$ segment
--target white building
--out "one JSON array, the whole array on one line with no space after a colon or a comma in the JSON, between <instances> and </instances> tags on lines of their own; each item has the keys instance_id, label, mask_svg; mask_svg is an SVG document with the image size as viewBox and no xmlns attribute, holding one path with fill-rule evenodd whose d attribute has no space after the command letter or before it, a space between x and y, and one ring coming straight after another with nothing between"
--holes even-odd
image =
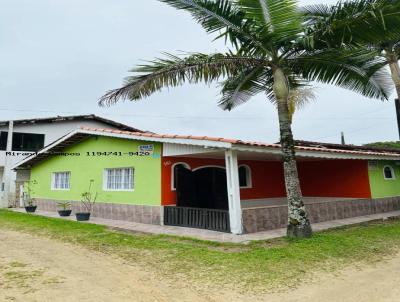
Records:
<instances>
[{"instance_id":1,"label":"white building","mask_svg":"<svg viewBox=\"0 0 400 302\"><path fill-rule=\"evenodd\" d=\"M12 205L17 205L21 203L21 196L19 196L22 191L19 185L29 179L29 175L25 175L19 172L17 180L16 173L11 169L15 164L23 159L30 154L39 150L55 141L74 130L81 127L103 128L114 129L138 132L144 132L135 128L110 120L93 115L80 115L78 116L61 116L46 118L29 119L9 121L0 121L0 207L6 207Z\"/></svg>"}]
</instances>

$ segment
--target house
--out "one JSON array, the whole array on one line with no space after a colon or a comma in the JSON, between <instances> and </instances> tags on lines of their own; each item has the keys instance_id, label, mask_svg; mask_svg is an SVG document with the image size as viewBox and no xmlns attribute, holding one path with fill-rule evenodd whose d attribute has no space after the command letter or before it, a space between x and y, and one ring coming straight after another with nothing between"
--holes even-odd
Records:
<instances>
[{"instance_id":1,"label":"house","mask_svg":"<svg viewBox=\"0 0 400 302\"><path fill-rule=\"evenodd\" d=\"M287 207L280 145L219 138L158 134L83 127L67 135L19 163L14 167L18 173L30 174L30 179L35 181L33 196L41 210L56 211L56 200L67 200L73 202L75 210L79 209L79 202L82 192L86 192L90 181L98 195L98 201L91 214L98 217L152 224L161 224L194 227L241 234L274 229L287 226ZM296 146L300 181L305 200L312 222L317 222L390 211L400 210L400 151L341 145L313 143L299 141Z\"/></svg>"},{"instance_id":2,"label":"house","mask_svg":"<svg viewBox=\"0 0 400 302\"><path fill-rule=\"evenodd\" d=\"M20 188L18 182L24 181L29 176L25 175L21 175L22 179L17 181L16 177L16 173L12 171L11 167L27 156L39 150L69 133L74 130L82 126L91 127L98 127L130 131L141 132L140 130L117 122L93 115L80 115L76 116L61 116L45 118L28 119L9 121L0 121L0 179L1 183L0 198L0 206L6 207L10 204L14 204L19 198Z\"/></svg>"}]
</instances>

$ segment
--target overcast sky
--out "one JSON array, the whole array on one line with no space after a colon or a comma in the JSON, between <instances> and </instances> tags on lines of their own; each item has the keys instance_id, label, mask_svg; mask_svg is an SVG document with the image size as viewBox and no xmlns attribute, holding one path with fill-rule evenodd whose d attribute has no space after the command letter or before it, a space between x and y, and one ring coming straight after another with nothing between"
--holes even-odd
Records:
<instances>
[{"instance_id":1,"label":"overcast sky","mask_svg":"<svg viewBox=\"0 0 400 302\"><path fill-rule=\"evenodd\" d=\"M122 103L110 108L99 108L96 101L106 90L119 87L128 70L143 60L149 60L165 52L176 53L180 51L214 52L226 49L221 42L214 42L187 13L177 11L156 0L0 0L0 119L11 119L93 113L147 130L162 133L190 134L229 137L270 142L277 142L279 135L276 109L261 95L231 112L223 112L217 105L219 94L216 86L190 85L164 91L138 103ZM369 99L339 88L316 85L317 101L297 113L294 123L294 134L297 139L331 142L340 142L340 131L345 131L347 143L359 144L375 141L397 140L394 105L392 101L386 103ZM302 5L324 2L334 3L335 1L322 0L318 1L302 0Z\"/></svg>"}]
</instances>

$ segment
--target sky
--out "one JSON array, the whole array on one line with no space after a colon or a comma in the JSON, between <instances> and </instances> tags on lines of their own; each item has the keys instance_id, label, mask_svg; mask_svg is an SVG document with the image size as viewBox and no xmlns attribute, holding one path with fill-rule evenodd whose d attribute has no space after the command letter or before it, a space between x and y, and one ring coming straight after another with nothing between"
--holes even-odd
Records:
<instances>
[{"instance_id":1,"label":"sky","mask_svg":"<svg viewBox=\"0 0 400 302\"><path fill-rule=\"evenodd\" d=\"M163 91L139 102L124 102L108 108L100 108L97 104L98 98L108 90L119 87L130 69L146 60L160 57L164 53L201 52L210 53L227 50L222 41L213 42L213 37L206 34L200 26L192 20L188 13L176 10L156 0L0 0L0 120L41 117L61 115L95 114L134 126L141 129L161 133L202 135L270 142L280 141L276 108L262 95L256 96L249 102L229 112L222 111L217 105L220 96L217 85L188 85ZM379 141L392 141L398 138L393 98L388 102L369 99L349 91L330 86L314 84L317 100L296 113L293 125L295 139L340 143L340 132L345 132L346 143L357 144ZM330 0L301 0L300 5L319 3L336 3Z\"/></svg>"}]
</instances>

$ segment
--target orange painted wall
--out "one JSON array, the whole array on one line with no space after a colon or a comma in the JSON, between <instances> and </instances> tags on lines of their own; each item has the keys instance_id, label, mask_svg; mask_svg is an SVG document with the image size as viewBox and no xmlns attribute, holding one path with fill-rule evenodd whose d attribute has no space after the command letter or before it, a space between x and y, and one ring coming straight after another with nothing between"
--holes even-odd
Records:
<instances>
[{"instance_id":1,"label":"orange painted wall","mask_svg":"<svg viewBox=\"0 0 400 302\"><path fill-rule=\"evenodd\" d=\"M371 196L368 173L367 161L347 160L333 160L331 161L308 161L299 163L299 174L303 195L310 197L338 197L361 198L370 198ZM286 197L283 172L283 166L281 162L251 161L239 161L239 165L244 164L248 165L251 169L252 175L252 188L245 188L241 189L241 199L256 199L282 197ZM174 157L164 157L162 161L162 205L168 205L175 204L176 200L176 193L171 189L172 175L171 167L178 162L182 162L187 163L193 170L202 166L225 166L224 160Z\"/></svg>"},{"instance_id":2,"label":"orange painted wall","mask_svg":"<svg viewBox=\"0 0 400 302\"><path fill-rule=\"evenodd\" d=\"M327 160L323 161L319 161L299 162L299 179L300 177L302 191L304 196L315 197L337 197L360 198L371 198L371 193L368 172L368 165L367 161L359 160Z\"/></svg>"},{"instance_id":3,"label":"orange painted wall","mask_svg":"<svg viewBox=\"0 0 400 302\"><path fill-rule=\"evenodd\" d=\"M239 164L245 164L249 166L252 172L252 188L245 188L241 189L241 199L256 199L270 197L280 197L285 196L285 190L283 178L283 171L282 164L278 162L250 161L239 161ZM176 200L176 192L171 189L172 177L172 173L171 169L173 165L178 162L183 162L188 164L193 170L202 166L225 166L225 160L211 159L164 157L162 161L162 199L163 205L175 204Z\"/></svg>"}]
</instances>

